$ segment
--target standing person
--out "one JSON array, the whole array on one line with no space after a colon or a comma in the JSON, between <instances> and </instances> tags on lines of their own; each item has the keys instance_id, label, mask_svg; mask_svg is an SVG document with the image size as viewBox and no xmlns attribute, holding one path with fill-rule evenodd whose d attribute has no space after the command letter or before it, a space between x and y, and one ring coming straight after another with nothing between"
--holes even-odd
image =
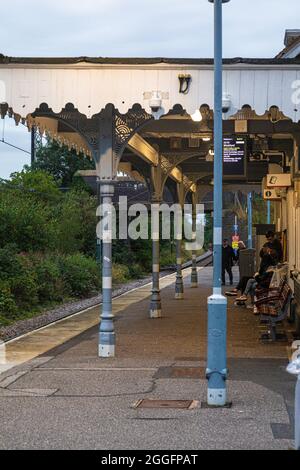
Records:
<instances>
[{"instance_id":1,"label":"standing person","mask_svg":"<svg viewBox=\"0 0 300 470\"><path fill-rule=\"evenodd\" d=\"M283 250L281 242L276 238L275 237L275 233L272 231L268 231L266 234L267 243L270 243L272 247L272 248L276 253L277 258L278 262L282 262L283 258Z\"/></svg>"},{"instance_id":2,"label":"standing person","mask_svg":"<svg viewBox=\"0 0 300 470\"><path fill-rule=\"evenodd\" d=\"M235 259L235 254L233 248L229 245L228 240L229 239L225 239L223 240L222 253L222 285L225 285L225 272L227 272L229 276L230 284L231 285L233 285L233 278L232 267Z\"/></svg>"},{"instance_id":3,"label":"standing person","mask_svg":"<svg viewBox=\"0 0 300 470\"><path fill-rule=\"evenodd\" d=\"M247 284L247 281L251 278L249 277L243 277L242 279L240 272L240 253L241 251L246 249L246 245L243 241L239 241L238 244L238 248L235 260L239 266L239 282L236 288L232 290L225 293L228 296L237 296L239 291L243 292Z\"/></svg>"}]
</instances>

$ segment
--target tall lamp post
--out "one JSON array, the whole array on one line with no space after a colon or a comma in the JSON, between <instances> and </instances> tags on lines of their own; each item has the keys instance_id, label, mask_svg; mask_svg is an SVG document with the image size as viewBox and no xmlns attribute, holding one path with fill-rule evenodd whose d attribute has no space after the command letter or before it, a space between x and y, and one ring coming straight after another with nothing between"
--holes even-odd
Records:
<instances>
[{"instance_id":1,"label":"tall lamp post","mask_svg":"<svg viewBox=\"0 0 300 470\"><path fill-rule=\"evenodd\" d=\"M253 215L252 198L253 200L252 192L249 192L247 197L247 201L248 221L248 249L253 249L253 238L252 234L253 228Z\"/></svg>"},{"instance_id":2,"label":"tall lamp post","mask_svg":"<svg viewBox=\"0 0 300 470\"><path fill-rule=\"evenodd\" d=\"M208 380L207 402L209 406L214 406L221 407L226 405L227 397L226 385L227 371L227 352L226 348L227 326L227 300L222 294L221 281L222 259L222 217L223 195L222 187L223 171L223 140L222 117L222 4L231 0L209 0L209 2L214 3L214 218L213 222L214 226L213 236L214 240L213 295L208 298L208 351L206 375Z\"/></svg>"}]
</instances>

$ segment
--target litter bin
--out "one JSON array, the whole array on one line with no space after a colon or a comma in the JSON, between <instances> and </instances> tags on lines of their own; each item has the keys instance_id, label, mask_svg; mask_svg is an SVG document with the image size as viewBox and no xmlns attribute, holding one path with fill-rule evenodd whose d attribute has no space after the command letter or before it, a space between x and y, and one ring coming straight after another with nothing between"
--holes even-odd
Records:
<instances>
[{"instance_id":1,"label":"litter bin","mask_svg":"<svg viewBox=\"0 0 300 470\"><path fill-rule=\"evenodd\" d=\"M253 249L243 249L245 250L240 250L239 259L240 278L241 277L252 277L256 271L255 266L255 250Z\"/></svg>"}]
</instances>

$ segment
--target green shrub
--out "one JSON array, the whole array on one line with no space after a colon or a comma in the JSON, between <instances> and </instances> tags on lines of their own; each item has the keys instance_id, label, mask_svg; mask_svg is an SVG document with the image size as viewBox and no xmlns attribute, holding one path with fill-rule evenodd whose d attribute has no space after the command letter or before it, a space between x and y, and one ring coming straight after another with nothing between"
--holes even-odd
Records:
<instances>
[{"instance_id":1,"label":"green shrub","mask_svg":"<svg viewBox=\"0 0 300 470\"><path fill-rule=\"evenodd\" d=\"M27 272L10 280L10 287L16 303L18 307L22 310L28 310L34 306L38 305L38 287L35 275L35 273L28 270Z\"/></svg>"},{"instance_id":2,"label":"green shrub","mask_svg":"<svg viewBox=\"0 0 300 470\"><path fill-rule=\"evenodd\" d=\"M61 259L60 266L62 277L70 294L77 297L83 297L89 295L98 291L101 284L100 271L96 261L81 254L76 254L72 255L66 256Z\"/></svg>"},{"instance_id":3,"label":"green shrub","mask_svg":"<svg viewBox=\"0 0 300 470\"><path fill-rule=\"evenodd\" d=\"M1 281L0 284L0 326L3 326L9 324L11 319L15 318L17 314L18 309L13 295L10 288L9 283Z\"/></svg>"},{"instance_id":4,"label":"green shrub","mask_svg":"<svg viewBox=\"0 0 300 470\"><path fill-rule=\"evenodd\" d=\"M119 264L113 264L112 269L112 274L113 280L117 283L124 283L131 278L130 273L128 266Z\"/></svg>"},{"instance_id":5,"label":"green shrub","mask_svg":"<svg viewBox=\"0 0 300 470\"><path fill-rule=\"evenodd\" d=\"M36 276L38 286L37 291L40 303L51 301L62 301L66 292L65 284L62 278L58 259L45 257L47 258L37 260L35 268Z\"/></svg>"},{"instance_id":6,"label":"green shrub","mask_svg":"<svg viewBox=\"0 0 300 470\"><path fill-rule=\"evenodd\" d=\"M169 247L164 247L161 249L160 256L160 263L162 267L166 266L170 266L176 264L176 255L174 250L172 254Z\"/></svg>"},{"instance_id":7,"label":"green shrub","mask_svg":"<svg viewBox=\"0 0 300 470\"><path fill-rule=\"evenodd\" d=\"M22 274L23 270L22 265L18 256L17 255L17 248L15 244L9 244L0 249L0 280L7 280L18 275Z\"/></svg>"},{"instance_id":8,"label":"green shrub","mask_svg":"<svg viewBox=\"0 0 300 470\"><path fill-rule=\"evenodd\" d=\"M47 206L43 201L38 201L33 195L20 191L8 189L4 192L2 188L0 200L0 247L13 243L17 246L18 251L23 251L27 252L37 250L44 251L53 249L56 245L56 239L57 225L51 205Z\"/></svg>"},{"instance_id":9,"label":"green shrub","mask_svg":"<svg viewBox=\"0 0 300 470\"><path fill-rule=\"evenodd\" d=\"M142 266L140 264L136 263L132 264L129 264L128 268L129 270L130 278L141 278L145 273Z\"/></svg>"},{"instance_id":10,"label":"green shrub","mask_svg":"<svg viewBox=\"0 0 300 470\"><path fill-rule=\"evenodd\" d=\"M96 211L96 198L90 196L86 191L80 190L73 190L66 193L61 203L57 208L57 220L58 224L57 241L56 247L61 253L70 254L81 252L89 256L95 256L96 246L96 226L97 222Z\"/></svg>"}]
</instances>

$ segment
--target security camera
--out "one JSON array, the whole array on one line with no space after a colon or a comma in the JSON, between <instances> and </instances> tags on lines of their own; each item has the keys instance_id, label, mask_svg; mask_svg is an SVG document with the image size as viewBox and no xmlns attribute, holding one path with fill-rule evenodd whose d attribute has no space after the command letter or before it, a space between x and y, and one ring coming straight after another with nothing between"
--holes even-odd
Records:
<instances>
[{"instance_id":1,"label":"security camera","mask_svg":"<svg viewBox=\"0 0 300 470\"><path fill-rule=\"evenodd\" d=\"M225 93L224 93L222 97L222 111L224 114L228 112L231 106L231 96Z\"/></svg>"},{"instance_id":2,"label":"security camera","mask_svg":"<svg viewBox=\"0 0 300 470\"><path fill-rule=\"evenodd\" d=\"M161 96L159 92L152 92L152 94L151 98L149 102L149 106L150 106L152 112L155 113L159 111L162 105L162 100Z\"/></svg>"}]
</instances>

